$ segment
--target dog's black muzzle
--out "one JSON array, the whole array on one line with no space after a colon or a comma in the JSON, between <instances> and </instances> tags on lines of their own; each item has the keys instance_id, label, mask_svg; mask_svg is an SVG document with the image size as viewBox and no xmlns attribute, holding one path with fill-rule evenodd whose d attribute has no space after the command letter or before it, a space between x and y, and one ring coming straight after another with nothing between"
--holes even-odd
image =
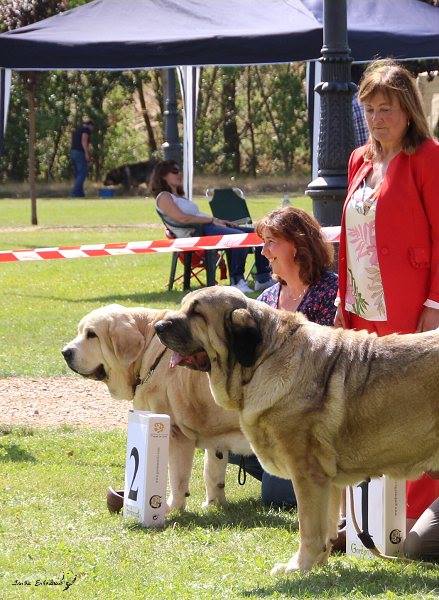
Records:
<instances>
[{"instance_id":1,"label":"dog's black muzzle","mask_svg":"<svg viewBox=\"0 0 439 600\"><path fill-rule=\"evenodd\" d=\"M173 350L182 354L191 354L200 349L195 346L189 329L184 318L176 315L176 317L168 318L157 322L154 327L159 338L164 345Z\"/></svg>"},{"instance_id":2,"label":"dog's black muzzle","mask_svg":"<svg viewBox=\"0 0 439 600\"><path fill-rule=\"evenodd\" d=\"M70 348L66 348L61 351L61 352L67 364L71 369L74 358L74 350Z\"/></svg>"}]
</instances>

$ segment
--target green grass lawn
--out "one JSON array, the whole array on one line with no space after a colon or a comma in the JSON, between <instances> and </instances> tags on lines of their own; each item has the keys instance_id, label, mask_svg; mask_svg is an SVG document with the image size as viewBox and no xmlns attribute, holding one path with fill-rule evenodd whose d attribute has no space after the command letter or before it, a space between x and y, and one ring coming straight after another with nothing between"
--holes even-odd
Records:
<instances>
[{"instance_id":1,"label":"green grass lawn","mask_svg":"<svg viewBox=\"0 0 439 600\"><path fill-rule=\"evenodd\" d=\"M88 226L92 227L109 225L116 226L143 226L148 223L160 223L155 210L155 204L152 198L137 198L97 199L93 200L73 199L44 199L38 200L38 218L39 226L46 227L80 227ZM26 226L30 224L30 200L16 200L0 199L0 227L11 227ZM282 200L281 194L255 196L247 199L248 207L254 221L261 217L269 211L279 206ZM296 206L311 211L311 200L304 196L290 197L290 201ZM202 197L193 198L203 212L210 214L208 201Z\"/></svg>"},{"instance_id":2,"label":"green grass lawn","mask_svg":"<svg viewBox=\"0 0 439 600\"><path fill-rule=\"evenodd\" d=\"M159 254L12 263L0 264L0 376L18 375L43 376L70 373L60 355L60 348L74 336L78 321L88 312L96 307L115 302L128 305L144 305L150 307L176 307L182 298L182 291L166 292L171 260L171 254ZM0 200L0 250L13 249L147 240L164 238L163 228L159 222L152 200L136 199L110 200L42 200L38 202L39 227L29 227L29 202L24 200ZM267 196L248 201L251 213L255 220L280 204L279 196ZM302 197L293 200L297 205L310 209L310 201ZM206 199L197 199L202 210L209 211Z\"/></svg>"},{"instance_id":3,"label":"green grass lawn","mask_svg":"<svg viewBox=\"0 0 439 600\"><path fill-rule=\"evenodd\" d=\"M121 600L203 600L282 598L355 598L416 599L437 598L439 591L438 570L427 566L334 556L326 567L318 568L309 574L272 578L268 573L275 562L287 560L297 547L298 538L296 513L263 508L258 500L259 484L249 476L245 486L238 486L235 467L230 467L226 487L230 503L226 508L203 509L202 455L196 454L195 470L187 512L169 514L164 530L153 531L141 528L107 511L105 501L108 484L120 485L123 481L125 446L125 432L108 432L63 428L33 431L24 429L3 430L0 439L0 472L2 476L0 526L0 597L9 600L27 598L64 598ZM61 581L62 573L69 583L76 579L67 592L60 586L35 586L38 580ZM13 584L28 581L28 586Z\"/></svg>"}]
</instances>

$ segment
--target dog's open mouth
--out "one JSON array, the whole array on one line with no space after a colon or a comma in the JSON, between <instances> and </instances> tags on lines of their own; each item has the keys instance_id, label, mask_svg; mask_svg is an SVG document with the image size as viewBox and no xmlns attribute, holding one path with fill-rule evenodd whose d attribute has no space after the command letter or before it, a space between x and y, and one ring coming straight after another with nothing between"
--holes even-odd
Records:
<instances>
[{"instance_id":1,"label":"dog's open mouth","mask_svg":"<svg viewBox=\"0 0 439 600\"><path fill-rule=\"evenodd\" d=\"M183 356L180 354L174 351L171 357L170 363L170 367L173 368L178 365L179 366L184 366L196 370L206 372L210 371L211 367L210 359L205 351L200 351L192 355Z\"/></svg>"}]
</instances>

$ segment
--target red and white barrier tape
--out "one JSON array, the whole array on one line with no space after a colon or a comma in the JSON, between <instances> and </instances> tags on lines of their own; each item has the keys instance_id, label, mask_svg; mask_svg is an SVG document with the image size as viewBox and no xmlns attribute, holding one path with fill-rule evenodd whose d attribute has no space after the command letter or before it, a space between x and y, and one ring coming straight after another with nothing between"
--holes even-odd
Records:
<instances>
[{"instance_id":1,"label":"red and white barrier tape","mask_svg":"<svg viewBox=\"0 0 439 600\"><path fill-rule=\"evenodd\" d=\"M243 233L241 234L207 236L201 237L181 238L169 240L142 241L123 243L97 244L89 244L78 246L63 246L28 250L0 251L0 262L33 261L92 257L137 254L217 249L260 246L263 242L256 233ZM328 242L339 242L340 226L321 228Z\"/></svg>"}]
</instances>

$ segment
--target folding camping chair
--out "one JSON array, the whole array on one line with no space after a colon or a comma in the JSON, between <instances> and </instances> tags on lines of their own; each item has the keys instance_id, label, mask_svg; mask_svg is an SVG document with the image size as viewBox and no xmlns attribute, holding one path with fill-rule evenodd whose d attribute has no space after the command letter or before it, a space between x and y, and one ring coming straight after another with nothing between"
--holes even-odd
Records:
<instances>
[{"instance_id":1,"label":"folding camping chair","mask_svg":"<svg viewBox=\"0 0 439 600\"><path fill-rule=\"evenodd\" d=\"M240 188L208 188L206 191L206 196L209 201L211 212L214 217L232 222L238 226L250 225L252 221L243 192Z\"/></svg>"},{"instance_id":2,"label":"folding camping chair","mask_svg":"<svg viewBox=\"0 0 439 600\"><path fill-rule=\"evenodd\" d=\"M224 280L227 276L227 269L223 254L215 250L197 250L186 252L172 252L171 267L168 285L168 291L172 290L174 285L183 279L183 290L189 290L191 279L195 279L200 285L204 285L199 276L204 272L206 273L206 285L208 286L216 284L215 276L216 268L220 268L220 278ZM185 225L174 223L166 218L166 217L158 211L157 212L165 226L165 236L169 239L176 239L179 237L188 237L200 235L200 226L197 224L189 224ZM183 274L176 276L178 262L183 263Z\"/></svg>"},{"instance_id":3,"label":"folding camping chair","mask_svg":"<svg viewBox=\"0 0 439 600\"><path fill-rule=\"evenodd\" d=\"M212 215L217 218L225 220L232 223L244 231L253 231L251 215L248 209L244 194L240 188L235 187L233 188L207 188L205 195L209 202ZM252 265L245 277L246 281L250 278L255 279L256 268L254 260ZM251 247L248 252L254 252Z\"/></svg>"}]
</instances>

